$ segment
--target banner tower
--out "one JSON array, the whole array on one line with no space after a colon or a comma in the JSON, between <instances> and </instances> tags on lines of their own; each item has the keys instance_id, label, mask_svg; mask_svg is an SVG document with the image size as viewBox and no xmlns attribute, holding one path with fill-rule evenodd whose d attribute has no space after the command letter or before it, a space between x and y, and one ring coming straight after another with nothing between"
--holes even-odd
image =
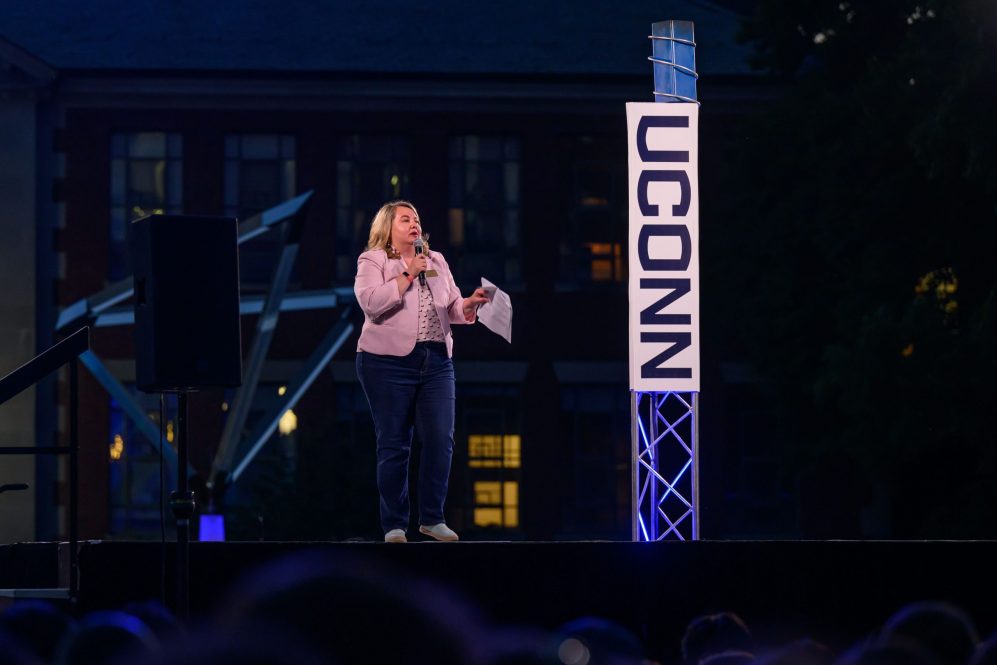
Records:
<instances>
[{"instance_id":1,"label":"banner tower","mask_svg":"<svg viewBox=\"0 0 997 665\"><path fill-rule=\"evenodd\" d=\"M698 223L698 110L693 23L682 21L666 21L653 24L651 38L655 103L627 103L629 206L629 353L632 443L632 536L635 541L699 539L698 436L698 398L700 387Z\"/></svg>"}]
</instances>

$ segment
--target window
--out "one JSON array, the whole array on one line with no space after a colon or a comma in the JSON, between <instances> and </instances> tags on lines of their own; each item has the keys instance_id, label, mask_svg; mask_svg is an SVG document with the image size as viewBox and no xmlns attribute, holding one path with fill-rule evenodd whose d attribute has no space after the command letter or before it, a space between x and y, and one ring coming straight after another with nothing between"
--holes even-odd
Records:
<instances>
[{"instance_id":1,"label":"window","mask_svg":"<svg viewBox=\"0 0 997 665\"><path fill-rule=\"evenodd\" d=\"M158 532L160 527L159 504L160 481L159 476L159 452L138 430L115 400L111 399L109 405L109 426L110 440L108 444L109 459L110 533L117 535L144 536ZM164 445L175 446L176 401L167 399L165 403ZM136 392L135 397L153 423L159 423L159 401L157 396ZM175 485L176 473L175 467L166 457L164 471L166 486L162 489L165 497ZM167 505L165 518L168 526L173 522Z\"/></svg>"},{"instance_id":2,"label":"window","mask_svg":"<svg viewBox=\"0 0 997 665\"><path fill-rule=\"evenodd\" d=\"M617 158L618 149L615 141L587 136L564 139L562 153L572 156L567 162L570 171L568 197L564 227L561 234L561 281L570 285L621 284L626 278L623 249L627 233L626 164Z\"/></svg>"},{"instance_id":3,"label":"window","mask_svg":"<svg viewBox=\"0 0 997 665\"><path fill-rule=\"evenodd\" d=\"M460 496L460 521L466 529L479 529L487 531L504 530L503 538L515 537L522 523L520 500L523 460L521 426L521 392L518 384L480 382L465 383L458 401L455 425L456 459L461 462L455 469L451 494L455 499Z\"/></svg>"},{"instance_id":4,"label":"window","mask_svg":"<svg viewBox=\"0 0 997 665\"><path fill-rule=\"evenodd\" d=\"M112 281L123 279L131 273L128 243L130 221L150 214L179 213L182 208L182 141L179 133L151 132L113 134L111 140L111 218L110 222L108 278Z\"/></svg>"},{"instance_id":5,"label":"window","mask_svg":"<svg viewBox=\"0 0 997 665\"><path fill-rule=\"evenodd\" d=\"M340 143L337 164L337 208L335 252L336 256L336 275L339 282L352 283L355 277L357 257L366 245L371 221L380 207L389 200L410 198L410 151L407 139L393 136L354 135L345 137Z\"/></svg>"},{"instance_id":6,"label":"window","mask_svg":"<svg viewBox=\"0 0 997 665\"><path fill-rule=\"evenodd\" d=\"M262 134L231 134L225 136L225 167L224 190L225 214L243 219L247 218L295 196L296 165L295 154L295 138L290 135Z\"/></svg>"},{"instance_id":7,"label":"window","mask_svg":"<svg viewBox=\"0 0 997 665\"><path fill-rule=\"evenodd\" d=\"M283 134L228 134L225 138L224 200L225 214L243 220L296 196L296 149L294 136ZM278 239L275 233L269 232L240 245L240 275L244 290L264 290L269 283L275 265Z\"/></svg>"},{"instance_id":8,"label":"window","mask_svg":"<svg viewBox=\"0 0 997 665\"><path fill-rule=\"evenodd\" d=\"M474 526L479 527L486 527L517 528L519 524L518 482L512 481L501 482L495 481L476 481L474 485Z\"/></svg>"},{"instance_id":9,"label":"window","mask_svg":"<svg viewBox=\"0 0 997 665\"><path fill-rule=\"evenodd\" d=\"M571 441L569 474L563 510L566 534L572 537L622 539L628 537L630 525L630 422L629 395L624 386L609 385L562 385L560 400L561 432Z\"/></svg>"},{"instance_id":10,"label":"window","mask_svg":"<svg viewBox=\"0 0 997 665\"><path fill-rule=\"evenodd\" d=\"M521 460L521 435L481 434L470 434L468 438L468 468L476 470L486 469L491 471L475 471L473 485L473 522L475 527L517 528L519 524L519 481L506 479L511 475L518 477L518 473L509 474L506 470L519 470Z\"/></svg>"},{"instance_id":11,"label":"window","mask_svg":"<svg viewBox=\"0 0 997 665\"><path fill-rule=\"evenodd\" d=\"M487 435L473 434L468 437L468 452L469 466L473 468L520 468L520 450L521 440L519 435Z\"/></svg>"},{"instance_id":12,"label":"window","mask_svg":"<svg viewBox=\"0 0 997 665\"><path fill-rule=\"evenodd\" d=\"M456 266L458 283L473 283L483 276L502 285L521 282L519 142L514 138L469 136L451 138L450 149L449 209L448 216L450 243L458 260L450 262Z\"/></svg>"}]
</instances>

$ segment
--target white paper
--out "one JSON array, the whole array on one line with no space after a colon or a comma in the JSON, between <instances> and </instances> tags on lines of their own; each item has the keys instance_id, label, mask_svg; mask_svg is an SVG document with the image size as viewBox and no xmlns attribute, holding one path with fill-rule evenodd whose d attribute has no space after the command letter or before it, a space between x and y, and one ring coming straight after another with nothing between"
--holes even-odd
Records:
<instances>
[{"instance_id":1,"label":"white paper","mask_svg":"<svg viewBox=\"0 0 997 665\"><path fill-rule=\"evenodd\" d=\"M511 335L513 310L511 300L508 294L482 276L481 281L481 287L486 293L489 298L489 302L482 304L477 311L478 320L489 329L504 338L507 342L511 343Z\"/></svg>"}]
</instances>

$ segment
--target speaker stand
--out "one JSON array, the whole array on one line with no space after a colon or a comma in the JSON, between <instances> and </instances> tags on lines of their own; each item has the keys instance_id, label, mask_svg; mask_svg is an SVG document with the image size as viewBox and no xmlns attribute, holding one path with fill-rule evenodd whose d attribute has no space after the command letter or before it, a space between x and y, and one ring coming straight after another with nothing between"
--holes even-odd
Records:
<instances>
[{"instance_id":1,"label":"speaker stand","mask_svg":"<svg viewBox=\"0 0 997 665\"><path fill-rule=\"evenodd\" d=\"M177 467L177 490L171 493L169 503L176 522L177 545L175 567L176 615L183 621L189 620L189 551L190 523L195 511L195 495L188 487L188 478L187 474L189 437L188 422L188 398L190 390L178 390L177 443L178 462Z\"/></svg>"}]
</instances>

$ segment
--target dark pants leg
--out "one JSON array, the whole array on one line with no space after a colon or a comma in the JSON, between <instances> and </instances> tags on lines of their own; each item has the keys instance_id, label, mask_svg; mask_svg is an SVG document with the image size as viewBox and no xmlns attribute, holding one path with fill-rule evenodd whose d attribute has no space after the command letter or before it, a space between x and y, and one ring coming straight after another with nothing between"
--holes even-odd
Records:
<instances>
[{"instance_id":1,"label":"dark pants leg","mask_svg":"<svg viewBox=\"0 0 997 665\"><path fill-rule=\"evenodd\" d=\"M454 443L455 393L455 383L452 360L447 356L445 346L428 346L416 399L415 410L415 423L416 433L422 445L419 479L419 524L429 526L444 522L444 505L446 497Z\"/></svg>"},{"instance_id":2,"label":"dark pants leg","mask_svg":"<svg viewBox=\"0 0 997 665\"><path fill-rule=\"evenodd\" d=\"M393 529L407 530L409 521L408 468L413 430L415 395L417 390L419 369L410 356L392 357L359 352L356 360L358 377L371 407L377 443L377 482L380 498L380 512L382 529L386 533Z\"/></svg>"},{"instance_id":3,"label":"dark pants leg","mask_svg":"<svg viewBox=\"0 0 997 665\"><path fill-rule=\"evenodd\" d=\"M452 455L455 399L453 366L443 344L418 344L410 355L404 357L384 356L361 352L357 353L357 373L371 408L377 441L377 481L380 497L381 524L385 533L395 528L406 529L409 521L408 468L414 425L423 447L420 459L420 524L431 525L444 521L443 512Z\"/></svg>"}]
</instances>

